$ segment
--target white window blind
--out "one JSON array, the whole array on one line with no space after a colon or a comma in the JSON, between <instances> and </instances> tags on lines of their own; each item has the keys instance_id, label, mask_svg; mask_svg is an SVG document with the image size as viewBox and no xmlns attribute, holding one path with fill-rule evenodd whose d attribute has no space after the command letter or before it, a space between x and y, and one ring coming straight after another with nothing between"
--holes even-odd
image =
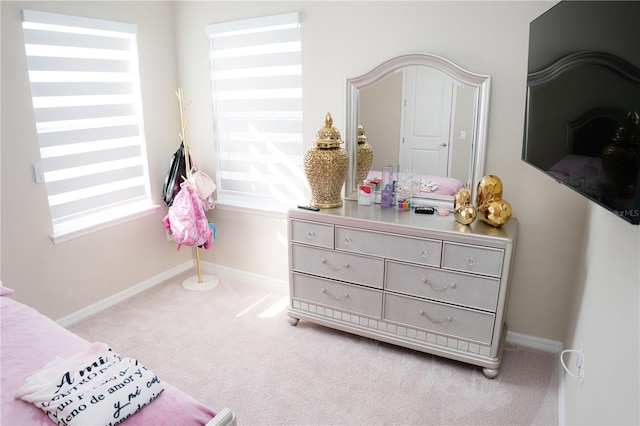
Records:
<instances>
[{"instance_id":1,"label":"white window blind","mask_svg":"<svg viewBox=\"0 0 640 426\"><path fill-rule=\"evenodd\" d=\"M286 14L208 25L206 29L210 42L211 80L218 162L218 202L271 210L282 210L303 199L306 182L302 168L302 96L301 41L299 13Z\"/></svg>"},{"instance_id":2,"label":"white window blind","mask_svg":"<svg viewBox=\"0 0 640 426\"><path fill-rule=\"evenodd\" d=\"M54 235L66 234L132 214L151 207L151 202L142 118L135 25L108 21L33 11L23 9L23 29L34 113L44 177L53 224Z\"/></svg>"}]
</instances>

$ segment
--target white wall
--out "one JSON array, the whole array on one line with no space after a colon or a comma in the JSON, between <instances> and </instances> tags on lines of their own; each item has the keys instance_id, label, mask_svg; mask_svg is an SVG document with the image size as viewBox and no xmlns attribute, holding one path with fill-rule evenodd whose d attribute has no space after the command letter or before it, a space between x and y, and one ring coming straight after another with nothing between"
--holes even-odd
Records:
<instances>
[{"instance_id":1,"label":"white wall","mask_svg":"<svg viewBox=\"0 0 640 426\"><path fill-rule=\"evenodd\" d=\"M567 348L579 348L583 343L585 359L585 376L583 386L570 376L565 376L566 402L566 423L578 425L587 424L640 424L640 352L640 320L639 311L640 289L640 228L628 224L597 205L590 203L584 235L580 250L580 260L577 270L577 285L566 340ZM572 360L568 365L575 367Z\"/></svg>"},{"instance_id":2,"label":"white wall","mask_svg":"<svg viewBox=\"0 0 640 426\"><path fill-rule=\"evenodd\" d=\"M119 2L2 2L1 50L2 58L1 78L2 198L2 282L16 290L16 298L33 306L55 319L62 317L189 261L191 257L189 249L176 252L175 245L167 242L161 221L167 208L160 208L155 214L55 245L49 237L52 232L45 187L34 182L32 164L39 162L38 143L34 125L19 9L26 8L136 23L139 30L138 40L144 117L154 201L161 205L161 191L170 156L179 144L177 135L180 129L179 110L174 91L178 88L173 31L173 4L168 2L141 2L124 4Z\"/></svg>"}]
</instances>

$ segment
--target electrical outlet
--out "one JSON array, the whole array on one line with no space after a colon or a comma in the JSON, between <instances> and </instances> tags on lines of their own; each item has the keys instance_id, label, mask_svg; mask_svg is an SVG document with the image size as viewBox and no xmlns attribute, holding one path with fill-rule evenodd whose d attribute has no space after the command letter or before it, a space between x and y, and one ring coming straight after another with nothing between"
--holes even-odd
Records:
<instances>
[{"instance_id":1,"label":"electrical outlet","mask_svg":"<svg viewBox=\"0 0 640 426\"><path fill-rule=\"evenodd\" d=\"M580 385L582 385L584 381L585 370L585 359L583 342L581 342L579 351L577 353L576 366L577 374L579 381Z\"/></svg>"},{"instance_id":2,"label":"electrical outlet","mask_svg":"<svg viewBox=\"0 0 640 426\"><path fill-rule=\"evenodd\" d=\"M36 183L40 184L44 182L44 177L41 164L37 163L35 163L34 165L33 163L34 175Z\"/></svg>"}]
</instances>

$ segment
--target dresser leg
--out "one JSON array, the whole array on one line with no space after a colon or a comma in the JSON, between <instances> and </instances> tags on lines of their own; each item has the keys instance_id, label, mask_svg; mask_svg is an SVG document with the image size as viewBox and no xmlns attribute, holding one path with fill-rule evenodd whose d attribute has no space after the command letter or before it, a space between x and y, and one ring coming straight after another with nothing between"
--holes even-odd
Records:
<instances>
[{"instance_id":1,"label":"dresser leg","mask_svg":"<svg viewBox=\"0 0 640 426\"><path fill-rule=\"evenodd\" d=\"M493 379L498 376L498 369L485 368L484 367L482 371L486 378Z\"/></svg>"},{"instance_id":2,"label":"dresser leg","mask_svg":"<svg viewBox=\"0 0 640 426\"><path fill-rule=\"evenodd\" d=\"M297 326L298 322L299 324L299 320L298 318L288 317L288 322L293 326Z\"/></svg>"}]
</instances>

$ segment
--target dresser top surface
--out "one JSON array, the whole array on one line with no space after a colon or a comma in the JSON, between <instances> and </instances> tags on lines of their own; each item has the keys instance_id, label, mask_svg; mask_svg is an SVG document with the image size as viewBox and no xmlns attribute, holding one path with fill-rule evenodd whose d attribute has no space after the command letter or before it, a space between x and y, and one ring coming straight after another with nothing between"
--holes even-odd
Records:
<instances>
[{"instance_id":1,"label":"dresser top surface","mask_svg":"<svg viewBox=\"0 0 640 426\"><path fill-rule=\"evenodd\" d=\"M466 239L480 238L484 240L489 239L495 239L504 242L513 242L516 237L518 225L517 220L512 217L504 226L497 228L486 224L477 219L471 225L464 225L456 221L453 212L447 216L441 216L436 213L432 215L422 214L417 214L412 210L403 211L392 207L383 209L379 204L371 205L360 205L354 200L345 200L342 207L321 210L317 212L299 209L293 209L289 211L289 217L348 226L365 227L370 230L391 231L413 230L417 232L428 232L450 237Z\"/></svg>"}]
</instances>

